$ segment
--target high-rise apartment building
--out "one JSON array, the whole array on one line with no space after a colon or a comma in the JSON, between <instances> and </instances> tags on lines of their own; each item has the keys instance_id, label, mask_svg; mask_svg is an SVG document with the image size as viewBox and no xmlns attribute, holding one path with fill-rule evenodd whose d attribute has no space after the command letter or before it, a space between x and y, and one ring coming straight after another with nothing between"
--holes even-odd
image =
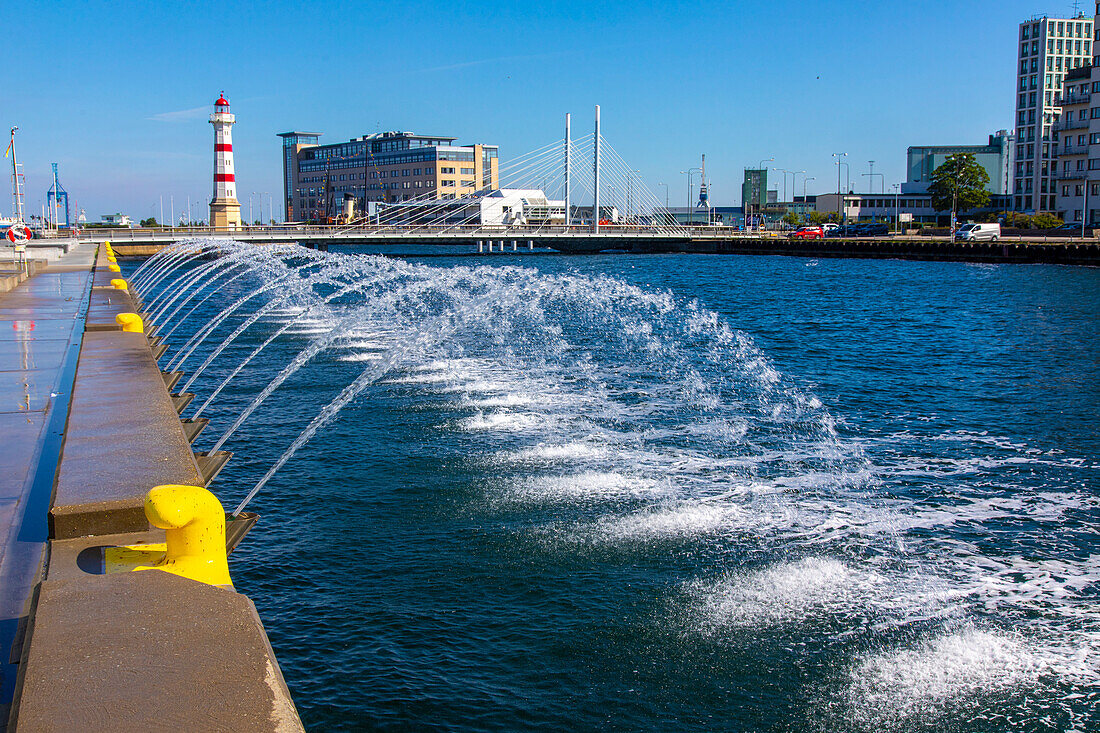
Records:
<instances>
[{"instance_id":1,"label":"high-rise apartment building","mask_svg":"<svg viewBox=\"0 0 1100 733\"><path fill-rule=\"evenodd\" d=\"M451 137L417 135L410 132L382 132L324 146L318 143L321 132L287 132L279 135L283 140L284 200L286 221L318 220L336 216L344 209L346 199L355 198L357 211L365 211L369 202L398 202L429 198L454 199L482 190L499 188L498 146L492 145L457 146Z\"/></svg>"},{"instance_id":2,"label":"high-rise apartment building","mask_svg":"<svg viewBox=\"0 0 1100 733\"><path fill-rule=\"evenodd\" d=\"M1093 22L1093 54L1091 66L1079 68L1065 75L1058 102L1063 111L1055 127L1057 142L1057 159L1052 166L1058 194L1054 211L1067 222L1095 224L1100 220L1100 103L1100 51L1097 47L1100 33ZM1095 11L1100 17L1100 2L1095 3Z\"/></svg>"},{"instance_id":3,"label":"high-rise apartment building","mask_svg":"<svg viewBox=\"0 0 1100 733\"><path fill-rule=\"evenodd\" d=\"M1058 185L1053 175L1057 154L1057 137L1060 131L1054 127L1061 110L1055 98L1061 94L1065 77L1070 71L1091 64L1094 47L1093 39L1094 19L1083 15L1073 18L1034 18L1020 24L1018 41L1020 45L1017 75L1016 151L1012 193L1016 210L1034 212L1055 210Z\"/></svg>"}]
</instances>

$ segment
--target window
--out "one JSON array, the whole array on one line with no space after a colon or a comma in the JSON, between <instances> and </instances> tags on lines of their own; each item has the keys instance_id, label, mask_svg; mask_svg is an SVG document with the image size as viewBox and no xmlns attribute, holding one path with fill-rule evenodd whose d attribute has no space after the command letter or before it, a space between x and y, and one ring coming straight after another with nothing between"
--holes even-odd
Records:
<instances>
[{"instance_id":1,"label":"window","mask_svg":"<svg viewBox=\"0 0 1100 733\"><path fill-rule=\"evenodd\" d=\"M443 187L454 187L455 185L455 181L451 179L447 179L440 182Z\"/></svg>"},{"instance_id":2,"label":"window","mask_svg":"<svg viewBox=\"0 0 1100 733\"><path fill-rule=\"evenodd\" d=\"M469 168L464 167L459 169L461 174L469 175L473 175L474 173L474 168L471 167Z\"/></svg>"}]
</instances>

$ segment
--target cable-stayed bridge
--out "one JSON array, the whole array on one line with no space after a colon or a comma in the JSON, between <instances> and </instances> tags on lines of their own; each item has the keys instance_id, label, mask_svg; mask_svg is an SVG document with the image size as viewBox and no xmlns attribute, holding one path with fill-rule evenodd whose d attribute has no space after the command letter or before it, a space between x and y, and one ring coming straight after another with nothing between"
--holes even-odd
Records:
<instances>
[{"instance_id":1,"label":"cable-stayed bridge","mask_svg":"<svg viewBox=\"0 0 1100 733\"><path fill-rule=\"evenodd\" d=\"M223 236L251 243L297 242L319 246L346 244L401 242L474 244L481 250L531 248L541 246L582 250L584 241L687 241L699 238L730 237L732 229L702 231L680 224L641 179L641 172L628 163L601 134L598 106L593 132L574 139L570 115L566 115L565 136L517 157L500 166L496 186L461 195L437 188L414 196L396 194L390 201L368 201L366 211L357 211L352 194L346 194L347 208L335 225L296 224L220 229L197 227L85 231L81 238L138 244L159 244L195 236Z\"/></svg>"}]
</instances>

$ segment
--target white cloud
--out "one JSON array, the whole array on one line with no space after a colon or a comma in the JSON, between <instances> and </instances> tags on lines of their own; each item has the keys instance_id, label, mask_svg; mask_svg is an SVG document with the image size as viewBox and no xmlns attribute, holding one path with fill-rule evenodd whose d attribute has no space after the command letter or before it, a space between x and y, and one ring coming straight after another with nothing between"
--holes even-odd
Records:
<instances>
[{"instance_id":1,"label":"white cloud","mask_svg":"<svg viewBox=\"0 0 1100 733\"><path fill-rule=\"evenodd\" d=\"M210 109L210 105L206 105L188 109L155 114L147 118L148 120L162 122L179 122L200 119L208 113Z\"/></svg>"}]
</instances>

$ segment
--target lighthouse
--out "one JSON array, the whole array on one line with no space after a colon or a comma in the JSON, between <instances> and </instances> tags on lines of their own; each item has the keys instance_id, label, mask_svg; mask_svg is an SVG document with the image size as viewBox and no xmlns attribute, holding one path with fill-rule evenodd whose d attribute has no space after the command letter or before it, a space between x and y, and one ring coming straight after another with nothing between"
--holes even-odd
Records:
<instances>
[{"instance_id":1,"label":"lighthouse","mask_svg":"<svg viewBox=\"0 0 1100 733\"><path fill-rule=\"evenodd\" d=\"M214 177L213 198L210 204L210 217L209 222L212 227L223 229L236 229L241 226L240 205L235 195L236 187L233 160L231 128L235 121L234 115L230 113L230 107L222 92L215 102L214 112L208 120L214 129Z\"/></svg>"}]
</instances>

